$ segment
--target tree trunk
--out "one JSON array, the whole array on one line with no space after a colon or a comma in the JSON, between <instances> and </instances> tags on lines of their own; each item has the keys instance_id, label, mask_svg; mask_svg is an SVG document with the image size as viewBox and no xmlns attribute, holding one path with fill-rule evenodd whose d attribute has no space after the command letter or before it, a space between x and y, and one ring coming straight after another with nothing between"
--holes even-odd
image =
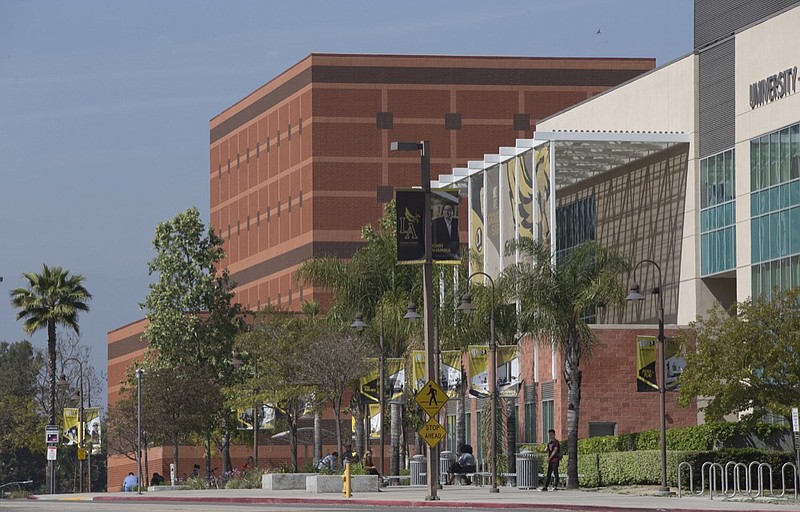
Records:
<instances>
[{"instance_id":1,"label":"tree trunk","mask_svg":"<svg viewBox=\"0 0 800 512\"><path fill-rule=\"evenodd\" d=\"M337 450L339 454L339 458L340 466L343 467L342 463L343 457L343 444L341 424L340 418L341 412L341 403L336 401L332 401L332 406L334 411L335 423L335 430L337 441Z\"/></svg>"},{"instance_id":2,"label":"tree trunk","mask_svg":"<svg viewBox=\"0 0 800 512\"><path fill-rule=\"evenodd\" d=\"M463 445L467 443L466 438L466 422L464 389L459 386L459 396L456 401L456 445L450 449L455 453Z\"/></svg>"},{"instance_id":3,"label":"tree trunk","mask_svg":"<svg viewBox=\"0 0 800 512\"><path fill-rule=\"evenodd\" d=\"M505 407L506 442L507 466L506 472L511 473L516 473L517 430L516 411L516 399L510 397L504 399Z\"/></svg>"},{"instance_id":4,"label":"tree trunk","mask_svg":"<svg viewBox=\"0 0 800 512\"><path fill-rule=\"evenodd\" d=\"M322 458L322 423L320 414L318 410L315 410L314 415L314 440L313 463L315 469Z\"/></svg>"},{"instance_id":5,"label":"tree trunk","mask_svg":"<svg viewBox=\"0 0 800 512\"><path fill-rule=\"evenodd\" d=\"M367 439L365 435L364 421L365 417L363 413L364 407L358 397L361 395L354 393L352 396L350 406L355 423L355 430L354 434L355 438L354 446L356 452L368 449Z\"/></svg>"},{"instance_id":6,"label":"tree trunk","mask_svg":"<svg viewBox=\"0 0 800 512\"><path fill-rule=\"evenodd\" d=\"M401 420L400 415L401 405L397 403L393 402L390 404L391 412L391 421L390 444L391 448L390 461L390 475L399 475L400 465L400 434Z\"/></svg>"},{"instance_id":7,"label":"tree trunk","mask_svg":"<svg viewBox=\"0 0 800 512\"><path fill-rule=\"evenodd\" d=\"M230 431L226 428L225 428L222 435L221 447L220 447L222 462L222 475L233 470L232 465L230 451Z\"/></svg>"},{"instance_id":8,"label":"tree trunk","mask_svg":"<svg viewBox=\"0 0 800 512\"><path fill-rule=\"evenodd\" d=\"M568 344L565 356L564 369L565 380L568 389L567 398L567 449L568 459L567 463L568 489L578 489L578 451L577 447L580 406L580 391L582 374L579 368L580 358L580 347L576 329L570 328L568 335Z\"/></svg>"},{"instance_id":9,"label":"tree trunk","mask_svg":"<svg viewBox=\"0 0 800 512\"><path fill-rule=\"evenodd\" d=\"M298 473L298 457L297 428L298 430L297 420L298 414L296 404L295 405L295 409L289 418L290 426L290 444L291 464L293 472Z\"/></svg>"},{"instance_id":10,"label":"tree trunk","mask_svg":"<svg viewBox=\"0 0 800 512\"><path fill-rule=\"evenodd\" d=\"M173 438L173 462L175 470L175 474L179 476L179 467L178 463L179 459L179 440L177 436Z\"/></svg>"},{"instance_id":11,"label":"tree trunk","mask_svg":"<svg viewBox=\"0 0 800 512\"><path fill-rule=\"evenodd\" d=\"M49 425L57 425L56 420L55 402L56 392L56 326L55 321L51 319L47 323L48 341L48 368L49 390ZM46 479L50 494L56 492L56 480L55 476L56 470L56 461L47 461L47 472Z\"/></svg>"}]
</instances>

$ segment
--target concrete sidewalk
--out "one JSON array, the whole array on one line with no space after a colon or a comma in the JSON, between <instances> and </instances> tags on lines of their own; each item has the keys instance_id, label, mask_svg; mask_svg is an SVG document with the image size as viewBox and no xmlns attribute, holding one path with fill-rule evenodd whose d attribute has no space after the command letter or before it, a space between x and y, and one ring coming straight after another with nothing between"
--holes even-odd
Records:
<instances>
[{"instance_id":1,"label":"concrete sidewalk","mask_svg":"<svg viewBox=\"0 0 800 512\"><path fill-rule=\"evenodd\" d=\"M439 501L426 501L427 487L389 486L378 492L354 494L352 498L346 498L340 494L316 494L305 491L270 491L257 489L161 491L140 494L134 493L109 493L38 495L30 498L44 500L78 500L99 502L140 501L196 503L223 503L349 505L502 509L524 509L538 506L569 511L600 511L623 510L627 512L646 511L694 512L713 511L747 511L754 512L781 511L788 512L800 509L800 502L792 499L731 499L700 497L654 496L641 491L635 495L586 490L564 490L545 492L534 490L521 490L511 487L501 487L499 493L491 494L488 487L448 486L438 491Z\"/></svg>"}]
</instances>

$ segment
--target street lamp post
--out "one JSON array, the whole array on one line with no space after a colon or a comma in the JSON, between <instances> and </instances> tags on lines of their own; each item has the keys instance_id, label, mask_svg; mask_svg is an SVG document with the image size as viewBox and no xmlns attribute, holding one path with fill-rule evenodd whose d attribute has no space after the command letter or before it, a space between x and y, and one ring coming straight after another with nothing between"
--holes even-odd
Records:
<instances>
[{"instance_id":1,"label":"street lamp post","mask_svg":"<svg viewBox=\"0 0 800 512\"><path fill-rule=\"evenodd\" d=\"M137 493L142 494L143 477L142 472L142 421L141 412L142 390L142 378L145 372L140 368L136 370L137 382L137 458L138 476Z\"/></svg>"},{"instance_id":2,"label":"street lamp post","mask_svg":"<svg viewBox=\"0 0 800 512\"><path fill-rule=\"evenodd\" d=\"M647 263L653 265L658 273L658 287L651 292L658 295L658 341L657 350L658 384L660 411L660 450L661 480L659 492L668 494L666 459L666 393L664 313L663 282L661 268L656 262L650 259L643 259L636 264L633 270L633 283L630 287L630 292L626 298L627 301L642 301L646 298L641 292L636 277L636 271L642 264Z\"/></svg>"},{"instance_id":3,"label":"street lamp post","mask_svg":"<svg viewBox=\"0 0 800 512\"><path fill-rule=\"evenodd\" d=\"M385 476L384 465L385 438L383 424L385 409L385 364L384 341L384 323L383 312L381 308L380 317L380 333L379 342L380 346L379 365L379 396L380 418L381 423L379 428L380 460L380 474ZM367 325L363 320L363 314L359 312L350 326L360 331L364 329ZM369 431L367 431L365 436L369 441Z\"/></svg>"},{"instance_id":4,"label":"street lamp post","mask_svg":"<svg viewBox=\"0 0 800 512\"><path fill-rule=\"evenodd\" d=\"M492 484L490 489L490 493L499 493L499 489L497 486L497 397L497 365L496 352L497 350L495 324L495 285L493 279L488 274L479 271L471 274L467 279L468 283L474 277L480 275L488 279L490 286L491 299L490 318L489 366L488 371L490 401L491 427L490 437L491 439L491 462ZM468 292L463 295L458 309L467 312L471 312L475 310L474 306L471 302L471 294Z\"/></svg>"},{"instance_id":5,"label":"street lamp post","mask_svg":"<svg viewBox=\"0 0 800 512\"><path fill-rule=\"evenodd\" d=\"M424 193L424 220L423 225L424 243L423 282L424 304L424 344L426 356L426 380L435 379L438 372L434 360L432 322L433 318L432 281L432 228L430 220L431 210L430 161L430 142L426 140L418 142L391 142L390 151L419 151L421 172L421 187ZM439 500L437 495L439 464L429 455L427 462L427 486L428 494L426 500Z\"/></svg>"},{"instance_id":6,"label":"street lamp post","mask_svg":"<svg viewBox=\"0 0 800 512\"><path fill-rule=\"evenodd\" d=\"M258 412L260 405L257 400L254 400L253 413L253 462L254 468L259 466L258 440L259 420ZM231 362L234 367L238 369L244 364L238 353L234 353ZM253 375L254 379L258 379L257 367L255 358L253 358ZM257 395L258 389L254 387L254 394Z\"/></svg>"},{"instance_id":7,"label":"street lamp post","mask_svg":"<svg viewBox=\"0 0 800 512\"><path fill-rule=\"evenodd\" d=\"M66 359L62 363L62 373L59 379L59 384L64 386L68 385L66 376L63 372L63 365L69 362L74 362L78 364L79 368L79 385L78 396L79 400L78 421L78 430L77 435L78 449L83 451L84 447L85 420L84 399L84 384L83 367L81 361L76 358L71 357ZM83 459L79 456L78 460L79 464L79 493L84 492L84 480ZM91 480L89 483L91 493Z\"/></svg>"}]
</instances>

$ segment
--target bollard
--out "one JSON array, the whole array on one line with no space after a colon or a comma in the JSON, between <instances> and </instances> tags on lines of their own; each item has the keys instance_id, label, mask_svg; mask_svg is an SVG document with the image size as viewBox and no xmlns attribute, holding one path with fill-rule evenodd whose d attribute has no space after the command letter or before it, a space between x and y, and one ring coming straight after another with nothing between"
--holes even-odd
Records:
<instances>
[{"instance_id":1,"label":"bollard","mask_svg":"<svg viewBox=\"0 0 800 512\"><path fill-rule=\"evenodd\" d=\"M345 465L345 469L343 474L341 478L342 478L343 482L343 495L348 498L352 497L351 487L351 483L350 464L348 461Z\"/></svg>"}]
</instances>

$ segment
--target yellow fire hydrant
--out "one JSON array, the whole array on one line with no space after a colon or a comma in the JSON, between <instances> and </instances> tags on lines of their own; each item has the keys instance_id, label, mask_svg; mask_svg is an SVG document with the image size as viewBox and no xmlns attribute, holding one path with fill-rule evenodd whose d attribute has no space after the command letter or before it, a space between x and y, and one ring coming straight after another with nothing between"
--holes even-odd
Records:
<instances>
[{"instance_id":1,"label":"yellow fire hydrant","mask_svg":"<svg viewBox=\"0 0 800 512\"><path fill-rule=\"evenodd\" d=\"M343 495L348 498L352 497L351 487L351 483L350 464L348 461L345 465L345 469L342 476L343 484Z\"/></svg>"}]
</instances>

